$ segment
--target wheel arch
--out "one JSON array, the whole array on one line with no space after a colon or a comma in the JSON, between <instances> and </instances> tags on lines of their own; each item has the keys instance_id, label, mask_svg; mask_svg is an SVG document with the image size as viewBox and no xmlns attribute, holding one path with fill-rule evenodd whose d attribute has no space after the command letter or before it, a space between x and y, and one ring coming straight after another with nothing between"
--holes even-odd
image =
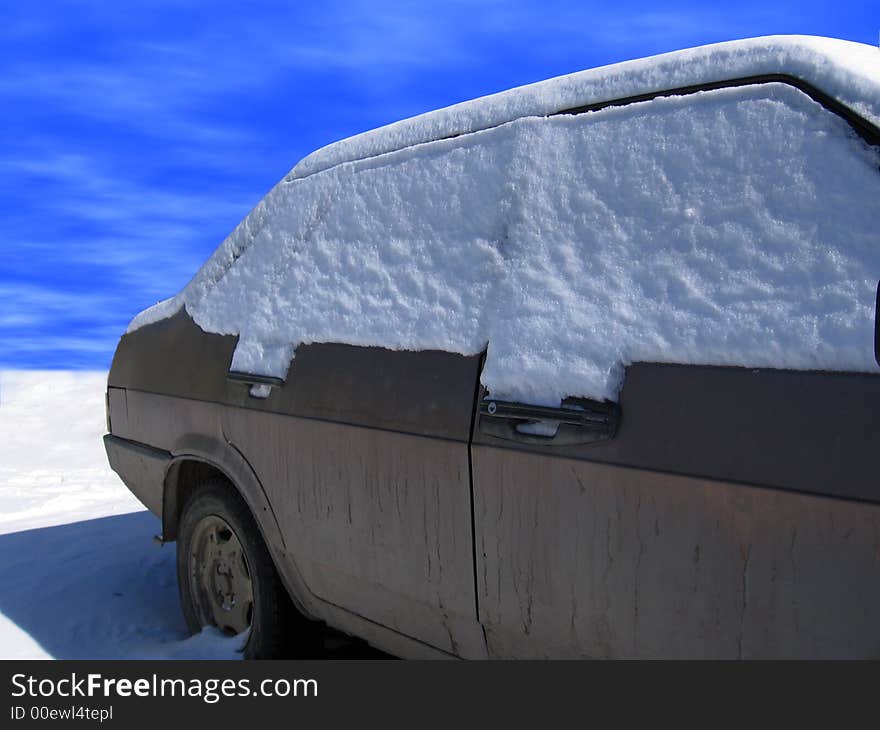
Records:
<instances>
[{"instance_id":1,"label":"wheel arch","mask_svg":"<svg viewBox=\"0 0 880 730\"><path fill-rule=\"evenodd\" d=\"M162 539L166 542L176 541L178 534L178 524L183 506L197 485L213 477L219 477L240 495L242 490L237 488L230 476L220 467L203 457L187 454L183 454L173 458L169 464L164 477L162 509Z\"/></svg>"},{"instance_id":2,"label":"wheel arch","mask_svg":"<svg viewBox=\"0 0 880 730\"><path fill-rule=\"evenodd\" d=\"M211 444L211 449L204 449L208 444L188 444L186 448L176 450L166 469L163 483L162 540L166 542L176 540L181 509L192 490L204 479L219 477L241 496L253 516L282 581L297 609L307 617L315 618L314 600L288 552L285 540L273 510L266 496L261 483L247 461L232 444Z\"/></svg>"}]
</instances>

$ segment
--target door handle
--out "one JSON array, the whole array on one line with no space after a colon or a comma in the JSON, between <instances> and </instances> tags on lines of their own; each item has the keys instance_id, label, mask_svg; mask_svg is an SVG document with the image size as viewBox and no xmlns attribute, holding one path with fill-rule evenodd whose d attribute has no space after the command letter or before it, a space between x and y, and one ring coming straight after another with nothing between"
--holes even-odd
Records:
<instances>
[{"instance_id":1,"label":"door handle","mask_svg":"<svg viewBox=\"0 0 880 730\"><path fill-rule=\"evenodd\" d=\"M271 393L273 387L282 387L285 381L283 379L271 376L246 373L238 371L229 371L226 377L227 381L251 386L249 390L250 397L259 398L267 398Z\"/></svg>"},{"instance_id":2,"label":"door handle","mask_svg":"<svg viewBox=\"0 0 880 730\"><path fill-rule=\"evenodd\" d=\"M606 441L614 438L620 420L620 407L615 403L572 398L566 399L561 407L548 407L496 400L489 397L482 400L479 406L479 427L481 432L494 437L518 442L551 446L582 445Z\"/></svg>"}]
</instances>

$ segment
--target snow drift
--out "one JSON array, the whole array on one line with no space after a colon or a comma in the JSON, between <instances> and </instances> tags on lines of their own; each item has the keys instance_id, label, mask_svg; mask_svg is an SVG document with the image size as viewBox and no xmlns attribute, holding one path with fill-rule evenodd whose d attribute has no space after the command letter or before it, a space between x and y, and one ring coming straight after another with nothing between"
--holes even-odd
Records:
<instances>
[{"instance_id":1,"label":"snow drift","mask_svg":"<svg viewBox=\"0 0 880 730\"><path fill-rule=\"evenodd\" d=\"M482 382L498 397L552 405L569 395L616 399L625 365L637 361L861 371L873 369L873 299L880 266L875 220L880 191L879 156L840 119L791 86L764 84L669 97L572 116L544 116L560 109L656 90L763 73L787 73L804 78L875 122L880 121L880 50L829 39L775 37L705 47L575 74L434 112L338 143L308 156L242 222L180 294L135 317L130 330L171 315L182 306L207 331L240 335L232 369L283 377L298 343L335 342L413 350L438 349L472 355L489 346Z\"/></svg>"}]
</instances>

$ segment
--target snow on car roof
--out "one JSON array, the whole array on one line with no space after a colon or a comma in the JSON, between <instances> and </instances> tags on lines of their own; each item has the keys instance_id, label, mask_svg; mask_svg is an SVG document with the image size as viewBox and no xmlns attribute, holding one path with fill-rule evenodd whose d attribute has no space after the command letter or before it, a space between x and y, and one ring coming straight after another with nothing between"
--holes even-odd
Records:
<instances>
[{"instance_id":1,"label":"snow on car roof","mask_svg":"<svg viewBox=\"0 0 880 730\"><path fill-rule=\"evenodd\" d=\"M338 141L317 150L301 160L287 176L287 180L302 178L343 163L372 157L415 145L490 128L522 117L550 115L568 109L651 93L714 82L768 74L783 74L803 80L849 107L874 125L880 126L880 48L854 42L817 36L775 35L707 45L599 67L546 80L457 104L400 121Z\"/></svg>"}]
</instances>

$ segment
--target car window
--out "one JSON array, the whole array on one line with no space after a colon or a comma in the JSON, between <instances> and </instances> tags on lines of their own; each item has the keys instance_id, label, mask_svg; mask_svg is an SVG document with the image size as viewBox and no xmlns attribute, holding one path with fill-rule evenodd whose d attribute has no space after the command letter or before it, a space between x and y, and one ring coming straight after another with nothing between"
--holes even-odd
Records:
<instances>
[{"instance_id":1,"label":"car window","mask_svg":"<svg viewBox=\"0 0 880 730\"><path fill-rule=\"evenodd\" d=\"M873 309L880 262L873 211L880 196L878 156L839 118L793 87L773 83L669 97L581 114L525 118L488 130L339 166L277 186L246 226L252 243L203 297L186 304L198 324L211 331L240 335L232 362L233 370L284 376L298 343L333 342L412 350L437 350L472 355L488 348L482 382L496 398L557 406L567 395L616 400L626 364L637 361L828 370L873 370Z\"/></svg>"},{"instance_id":2,"label":"car window","mask_svg":"<svg viewBox=\"0 0 880 730\"><path fill-rule=\"evenodd\" d=\"M780 84L766 84L665 98L594 113L517 121L517 144L509 182L518 193L507 235L515 254L488 315L490 348L482 379L496 392L533 402L556 401L570 394L616 399L625 365L636 361L827 370L873 370L873 312L880 262L875 216L880 190L877 153L854 135L847 124L796 89Z\"/></svg>"},{"instance_id":3,"label":"car window","mask_svg":"<svg viewBox=\"0 0 880 730\"><path fill-rule=\"evenodd\" d=\"M196 308L207 328L222 326L242 333L233 358L233 370L285 373L296 343L333 342L413 350L441 350L469 355L481 353L486 343L481 321L488 285L503 270L496 242L504 213L504 172L511 158L513 130L499 127L461 140L451 140L339 167L279 186L271 198L265 224L254 236L252 244Z\"/></svg>"}]
</instances>

